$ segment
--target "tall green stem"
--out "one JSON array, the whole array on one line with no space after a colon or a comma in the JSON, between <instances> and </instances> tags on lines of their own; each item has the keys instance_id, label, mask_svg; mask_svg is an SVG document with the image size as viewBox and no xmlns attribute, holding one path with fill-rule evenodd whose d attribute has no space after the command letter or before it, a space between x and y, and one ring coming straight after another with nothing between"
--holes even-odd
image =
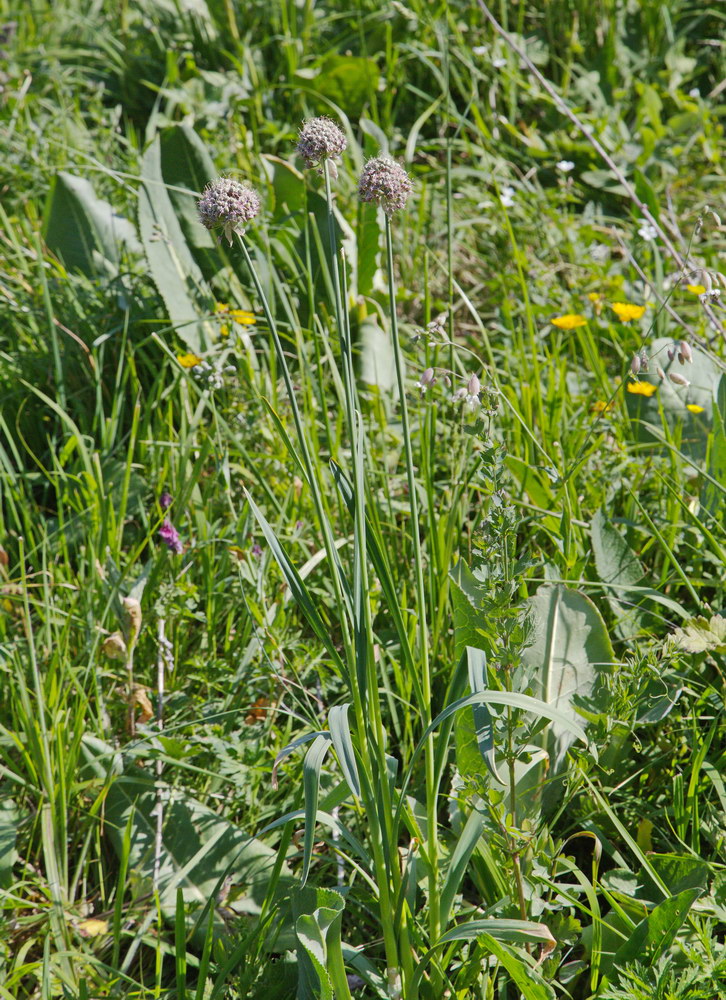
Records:
<instances>
[{"instance_id":1,"label":"tall green stem","mask_svg":"<svg viewBox=\"0 0 726 1000\"><path fill-rule=\"evenodd\" d=\"M386 238L391 330L396 376L399 395L410 510L410 529L413 547L417 606L422 700L420 707L424 729L432 722L431 684L423 559L420 537L417 490L407 405L402 354L399 342L390 219L386 216ZM437 792L434 751L434 736L430 733L425 744L425 764L429 862L430 866L429 889L429 928L431 945L436 943L440 935L440 903L438 887L438 859Z\"/></svg>"}]
</instances>

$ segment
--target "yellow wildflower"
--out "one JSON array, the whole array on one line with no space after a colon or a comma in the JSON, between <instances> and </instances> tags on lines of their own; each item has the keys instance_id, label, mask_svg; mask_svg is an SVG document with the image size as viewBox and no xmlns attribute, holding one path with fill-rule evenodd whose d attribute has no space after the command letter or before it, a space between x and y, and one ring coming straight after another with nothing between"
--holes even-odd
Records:
<instances>
[{"instance_id":1,"label":"yellow wildflower","mask_svg":"<svg viewBox=\"0 0 726 1000\"><path fill-rule=\"evenodd\" d=\"M685 408L694 414L699 414L704 412L704 407L700 406L696 404L687 404Z\"/></svg>"},{"instance_id":2,"label":"yellow wildflower","mask_svg":"<svg viewBox=\"0 0 726 1000\"><path fill-rule=\"evenodd\" d=\"M687 284L686 287L688 291L696 295L703 295L706 291L706 287L701 284Z\"/></svg>"},{"instance_id":3,"label":"yellow wildflower","mask_svg":"<svg viewBox=\"0 0 726 1000\"><path fill-rule=\"evenodd\" d=\"M198 365L202 362L202 358L192 353L189 353L177 356L177 360L182 367L186 369L190 369Z\"/></svg>"},{"instance_id":4,"label":"yellow wildflower","mask_svg":"<svg viewBox=\"0 0 726 1000\"><path fill-rule=\"evenodd\" d=\"M552 324L563 330L571 330L587 324L587 320L584 316L577 314L565 314L561 316L555 317L551 320Z\"/></svg>"},{"instance_id":5,"label":"yellow wildflower","mask_svg":"<svg viewBox=\"0 0 726 1000\"><path fill-rule=\"evenodd\" d=\"M225 337L229 336L229 326L226 324L222 324L220 327L220 336Z\"/></svg>"},{"instance_id":6,"label":"yellow wildflower","mask_svg":"<svg viewBox=\"0 0 726 1000\"><path fill-rule=\"evenodd\" d=\"M614 407L614 401L606 402L602 400L598 400L592 404L591 411L597 414L603 414L612 411Z\"/></svg>"},{"instance_id":7,"label":"yellow wildflower","mask_svg":"<svg viewBox=\"0 0 726 1000\"><path fill-rule=\"evenodd\" d=\"M657 390L657 386L652 383L644 381L639 381L637 382L631 382L627 384L627 391L633 394L648 397L652 396Z\"/></svg>"},{"instance_id":8,"label":"yellow wildflower","mask_svg":"<svg viewBox=\"0 0 726 1000\"><path fill-rule=\"evenodd\" d=\"M215 305L215 314L219 315L228 316L232 321L242 325L256 325L256 318L254 313L241 309L232 309L226 304L217 302ZM224 327L221 330L223 336L228 335L223 332Z\"/></svg>"},{"instance_id":9,"label":"yellow wildflower","mask_svg":"<svg viewBox=\"0 0 726 1000\"><path fill-rule=\"evenodd\" d=\"M234 310L230 310L229 314L231 319L238 324L248 326L257 324L255 314L248 311L239 309Z\"/></svg>"},{"instance_id":10,"label":"yellow wildflower","mask_svg":"<svg viewBox=\"0 0 726 1000\"><path fill-rule=\"evenodd\" d=\"M633 319L639 319L645 313L645 306L622 302L611 303L611 308L616 314L619 320L624 323L628 322Z\"/></svg>"}]
</instances>

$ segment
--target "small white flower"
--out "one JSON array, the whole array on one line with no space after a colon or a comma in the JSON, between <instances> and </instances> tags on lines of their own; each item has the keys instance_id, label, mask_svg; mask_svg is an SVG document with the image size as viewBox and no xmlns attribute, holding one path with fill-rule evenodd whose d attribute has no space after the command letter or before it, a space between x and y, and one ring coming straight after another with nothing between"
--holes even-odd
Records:
<instances>
[{"instance_id":1,"label":"small white flower","mask_svg":"<svg viewBox=\"0 0 726 1000\"><path fill-rule=\"evenodd\" d=\"M638 234L643 240L650 241L657 239L658 233L657 229L649 222L644 222L638 230Z\"/></svg>"},{"instance_id":2,"label":"small white flower","mask_svg":"<svg viewBox=\"0 0 726 1000\"><path fill-rule=\"evenodd\" d=\"M476 46L472 48L472 54L476 56L483 56L487 55L488 50L486 45L482 45L480 46Z\"/></svg>"},{"instance_id":3,"label":"small white flower","mask_svg":"<svg viewBox=\"0 0 726 1000\"><path fill-rule=\"evenodd\" d=\"M689 89L688 95L689 97L696 98L700 97L700 91L698 87L695 87L690 90Z\"/></svg>"},{"instance_id":4,"label":"small white flower","mask_svg":"<svg viewBox=\"0 0 726 1000\"><path fill-rule=\"evenodd\" d=\"M573 161L565 160L564 159L557 162L556 169L564 173L570 172L574 169L575 165Z\"/></svg>"},{"instance_id":5,"label":"small white flower","mask_svg":"<svg viewBox=\"0 0 726 1000\"><path fill-rule=\"evenodd\" d=\"M506 208L512 207L515 203L514 197L515 195L515 189L510 186L506 186L501 190L500 201L502 206Z\"/></svg>"},{"instance_id":6,"label":"small white flower","mask_svg":"<svg viewBox=\"0 0 726 1000\"><path fill-rule=\"evenodd\" d=\"M493 68L498 69L503 68L506 64L506 59L499 57L492 60L492 64Z\"/></svg>"}]
</instances>

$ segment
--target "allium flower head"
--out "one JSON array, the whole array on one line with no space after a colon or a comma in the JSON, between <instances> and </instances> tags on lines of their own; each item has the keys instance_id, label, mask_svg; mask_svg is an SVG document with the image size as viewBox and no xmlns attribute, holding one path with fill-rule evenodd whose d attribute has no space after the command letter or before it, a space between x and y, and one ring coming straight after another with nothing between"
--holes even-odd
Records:
<instances>
[{"instance_id":1,"label":"allium flower head","mask_svg":"<svg viewBox=\"0 0 726 1000\"><path fill-rule=\"evenodd\" d=\"M337 178L337 170L335 162L347 146L346 137L336 123L327 117L322 116L306 120L300 130L296 149L308 168L319 166L327 160L333 177Z\"/></svg>"},{"instance_id":2,"label":"allium flower head","mask_svg":"<svg viewBox=\"0 0 726 1000\"><path fill-rule=\"evenodd\" d=\"M405 207L407 199L413 188L411 180L405 170L395 161L389 157L381 155L367 162L360 176L358 191L360 199L365 202L375 202L381 207L389 218L397 211Z\"/></svg>"},{"instance_id":3,"label":"allium flower head","mask_svg":"<svg viewBox=\"0 0 726 1000\"><path fill-rule=\"evenodd\" d=\"M221 177L209 184L198 202L198 211L200 220L207 230L221 229L220 242L223 234L231 246L233 233L243 233L245 225L253 219L260 211L260 203L259 196L250 186L226 177Z\"/></svg>"}]
</instances>

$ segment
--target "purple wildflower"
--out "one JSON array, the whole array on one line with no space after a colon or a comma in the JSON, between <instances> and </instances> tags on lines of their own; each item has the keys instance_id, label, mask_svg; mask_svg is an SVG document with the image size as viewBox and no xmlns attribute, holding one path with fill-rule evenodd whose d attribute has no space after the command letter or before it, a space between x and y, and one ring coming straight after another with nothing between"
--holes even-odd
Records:
<instances>
[{"instance_id":1,"label":"purple wildflower","mask_svg":"<svg viewBox=\"0 0 726 1000\"><path fill-rule=\"evenodd\" d=\"M183 550L183 546L178 532L170 520L166 519L159 530L159 535L161 539L174 554L181 554Z\"/></svg>"},{"instance_id":2,"label":"purple wildflower","mask_svg":"<svg viewBox=\"0 0 726 1000\"><path fill-rule=\"evenodd\" d=\"M251 551L254 556L259 557L262 555L263 551L262 547L256 542L252 547Z\"/></svg>"},{"instance_id":3,"label":"purple wildflower","mask_svg":"<svg viewBox=\"0 0 726 1000\"><path fill-rule=\"evenodd\" d=\"M165 511L170 507L173 501L172 495L165 491L161 495L159 499L159 504L162 510Z\"/></svg>"}]
</instances>

